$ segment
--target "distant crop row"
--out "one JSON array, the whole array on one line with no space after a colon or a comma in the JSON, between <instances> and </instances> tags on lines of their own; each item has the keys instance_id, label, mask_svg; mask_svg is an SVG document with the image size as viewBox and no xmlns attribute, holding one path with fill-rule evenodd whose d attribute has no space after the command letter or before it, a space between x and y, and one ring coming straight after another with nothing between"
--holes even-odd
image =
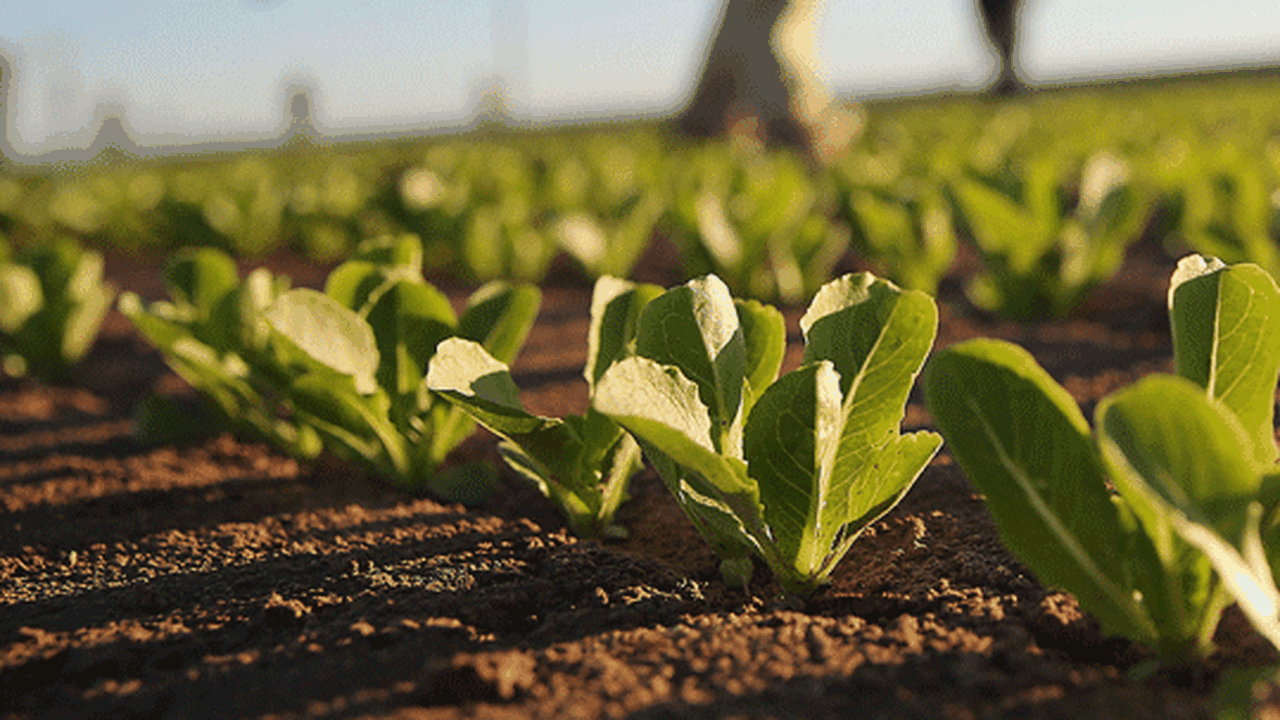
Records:
<instances>
[{"instance_id":1,"label":"distant crop row","mask_svg":"<svg viewBox=\"0 0 1280 720\"><path fill-rule=\"evenodd\" d=\"M423 240L426 272L472 280L540 281L557 255L566 254L590 277L628 277L657 233L673 242L686 277L715 272L738 295L796 305L831 277L846 256L907 288L935 293L963 241L971 242L984 267L965 289L974 306L1023 319L1068 314L1092 288L1115 273L1128 246L1144 234L1166 244L1172 254L1195 251L1280 272L1280 103L1262 80L1241 80L1051 93L999 105L957 98L877 105L858 145L834 167L815 173L790 154L745 152L733 143L687 146L650 127L446 137L405 144L293 145L281 151L33 176L0 176L0 233L19 245L43 245L65 236L129 251L210 245L246 257L289 246L320 260L343 260L362 240L412 231Z\"/></svg>"}]
</instances>

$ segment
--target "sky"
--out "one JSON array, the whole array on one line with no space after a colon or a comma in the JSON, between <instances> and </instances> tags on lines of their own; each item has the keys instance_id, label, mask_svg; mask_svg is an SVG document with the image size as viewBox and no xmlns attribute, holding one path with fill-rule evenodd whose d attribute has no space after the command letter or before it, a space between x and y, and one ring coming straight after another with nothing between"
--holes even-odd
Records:
<instances>
[{"instance_id":1,"label":"sky","mask_svg":"<svg viewBox=\"0 0 1280 720\"><path fill-rule=\"evenodd\" d=\"M688 98L719 16L720 0L577 1L563 0L133 0L91 4L80 0L0 0L0 51L16 69L9 105L9 142L24 155L88 144L96 130L95 108L106 101L122 106L139 145L160 145L206 140L254 140L278 134L284 121L286 87L299 82L311 86L319 125L334 134L462 124L472 113L485 80L500 73L511 79L515 116L532 121L671 112ZM1280 2L1263 0L1024 0L1018 64L1026 81L1047 84L1193 68L1226 67L1280 61ZM863 97L938 90L978 90L995 79L996 58L981 33L972 0L826 0L816 39L821 71L836 91Z\"/></svg>"}]
</instances>

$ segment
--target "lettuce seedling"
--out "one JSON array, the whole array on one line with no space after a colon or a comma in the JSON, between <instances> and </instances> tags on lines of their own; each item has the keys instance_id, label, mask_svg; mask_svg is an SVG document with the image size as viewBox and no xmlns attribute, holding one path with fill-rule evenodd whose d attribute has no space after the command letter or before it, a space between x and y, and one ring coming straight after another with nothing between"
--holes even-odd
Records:
<instances>
[{"instance_id":1,"label":"lettuce seedling","mask_svg":"<svg viewBox=\"0 0 1280 720\"><path fill-rule=\"evenodd\" d=\"M288 278L274 276L264 268L256 269L241 283L234 261L223 251L202 246L180 249L162 273L171 298L145 305L136 294L125 292L119 299L118 308L163 355L166 363L204 398L213 417L191 417L157 396L146 398L135 413L135 438L146 444L169 442L230 428L271 443L300 459L313 459L323 447L314 429L302 425L286 410L282 388L289 380L284 368L271 365L270 336L264 312L290 285Z\"/></svg>"},{"instance_id":2,"label":"lettuce seedling","mask_svg":"<svg viewBox=\"0 0 1280 720\"><path fill-rule=\"evenodd\" d=\"M854 245L858 252L873 262L882 263L888 276L903 287L936 295L938 283L952 265L957 248L950 207L935 189L927 187L889 191L868 187L854 187L847 191L845 208L853 231Z\"/></svg>"},{"instance_id":3,"label":"lettuce seedling","mask_svg":"<svg viewBox=\"0 0 1280 720\"><path fill-rule=\"evenodd\" d=\"M1028 161L1020 174L1007 178L999 176L959 175L948 184L960 224L976 244L986 268L966 288L971 301L979 307L1019 319L1067 315L1092 288L1115 273L1123 259L1125 248L1141 235L1150 203L1142 187L1130 179L1128 165L1108 152L1101 152L1088 159L1081 172L1074 203L1056 159L1046 156Z\"/></svg>"},{"instance_id":4,"label":"lettuce seedling","mask_svg":"<svg viewBox=\"0 0 1280 720\"><path fill-rule=\"evenodd\" d=\"M785 345L784 323L778 311L755 302L733 300L726 285L713 275L696 279L653 300L641 314L634 354L610 366L596 385L592 406L630 431L692 522L719 554L726 583L745 585L751 574L751 554L763 559L787 594L806 597L826 581L860 533L899 502L942 444L940 436L927 432L899 434L907 396L937 331L937 307L925 293L903 290L866 272L833 280L820 288L800 323L806 342L803 366L777 379Z\"/></svg>"},{"instance_id":5,"label":"lettuce seedling","mask_svg":"<svg viewBox=\"0 0 1280 720\"><path fill-rule=\"evenodd\" d=\"M103 280L103 258L100 252L84 249L74 239L62 238L50 244L29 249L11 262L7 257L7 245L0 261L0 354L5 372L12 375L32 374L47 381L67 381L73 367L92 346L106 313L115 297L115 289Z\"/></svg>"},{"instance_id":6,"label":"lettuce seedling","mask_svg":"<svg viewBox=\"0 0 1280 720\"><path fill-rule=\"evenodd\" d=\"M1214 573L1214 561L1191 536L1210 531L1226 538L1241 538L1250 504L1259 501L1273 512L1276 447L1271 432L1273 398L1280 361L1280 288L1255 265L1228 266L1193 255L1181 261L1172 281L1170 308L1178 376L1154 376L1101 400L1095 413L1096 441L1071 397L1023 349L1003 341L981 339L961 343L936 354L924 375L926 401L961 468L984 495L1004 541L1049 585L1069 590L1108 630L1152 646L1164 661L1179 662L1209 654L1218 619L1231 597L1230 583ZM1109 478L1120 495L1107 489Z\"/></svg>"},{"instance_id":7,"label":"lettuce seedling","mask_svg":"<svg viewBox=\"0 0 1280 720\"><path fill-rule=\"evenodd\" d=\"M1204 563L1212 568L1227 598L1235 601L1257 631L1280 651L1280 595L1268 557L1276 548L1265 541L1262 528L1268 514L1274 514L1276 484L1280 478L1273 463L1256 463L1256 440L1225 403L1211 399L1200 386L1181 377L1155 375L1109 397L1100 404L1095 417L1100 449L1115 483L1160 549L1185 550L1182 561ZM1256 682L1280 683L1280 667L1228 670L1220 680L1215 699L1221 717L1231 710L1239 717L1253 717L1247 710L1255 701L1251 690Z\"/></svg>"},{"instance_id":8,"label":"lettuce seedling","mask_svg":"<svg viewBox=\"0 0 1280 720\"><path fill-rule=\"evenodd\" d=\"M144 309L135 295L122 298L121 309L162 350L173 369L212 399L234 424L254 430L299 457L314 457L323 446L412 490L421 490L448 453L475 429L470 419L428 392L424 380L429 360L442 339L455 335L480 342L496 357L511 360L522 345L535 317L541 294L531 286L486 285L472 295L461 318L456 317L448 300L421 277L421 245L413 235L364 243L354 258L331 272L324 293L308 289L285 289L261 269L239 284L229 258L215 250L190 251L166 273L175 302Z\"/></svg>"},{"instance_id":9,"label":"lettuce seedling","mask_svg":"<svg viewBox=\"0 0 1280 720\"><path fill-rule=\"evenodd\" d=\"M672 212L674 239L679 247L687 276L714 272L722 276L734 292L762 300L778 299L789 304L799 304L805 296L830 277L832 270L849 245L849 228L830 219L834 198L826 186L817 184L797 159L781 153L746 159L735 158L726 146L707 146L691 157L676 175Z\"/></svg>"},{"instance_id":10,"label":"lettuce seedling","mask_svg":"<svg viewBox=\"0 0 1280 720\"><path fill-rule=\"evenodd\" d=\"M1175 163L1158 163L1155 173L1165 191L1159 202L1163 213L1166 246L1175 246L1219 257L1230 263L1253 262L1274 275L1280 272L1280 248L1276 247L1275 222L1280 215L1270 194L1273 189L1263 168L1252 158L1241 157L1232 145L1222 150L1193 150L1184 146Z\"/></svg>"},{"instance_id":11,"label":"lettuce seedling","mask_svg":"<svg viewBox=\"0 0 1280 720\"><path fill-rule=\"evenodd\" d=\"M613 524L614 513L625 498L628 481L642 466L640 448L632 437L610 418L590 408L585 416L571 416L561 419L536 416L524 411L507 365L493 358L480 344L459 338L443 340L430 364L426 385L504 440L499 449L506 462L518 473L532 482L563 511L575 533L583 537L622 536L626 530ZM593 397L602 374L633 343L639 314L648 302L664 291L658 286L637 284L606 276L596 282L592 300L588 358L584 374Z\"/></svg>"}]
</instances>

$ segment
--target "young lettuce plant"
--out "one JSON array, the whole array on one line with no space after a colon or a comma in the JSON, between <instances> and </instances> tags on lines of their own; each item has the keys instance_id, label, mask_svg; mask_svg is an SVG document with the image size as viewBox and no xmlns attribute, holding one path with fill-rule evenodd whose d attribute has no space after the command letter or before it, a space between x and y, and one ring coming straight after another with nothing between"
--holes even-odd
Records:
<instances>
[{"instance_id":1,"label":"young lettuce plant","mask_svg":"<svg viewBox=\"0 0 1280 720\"><path fill-rule=\"evenodd\" d=\"M828 206L835 202L827 187L815 182L797 159L781 153L745 159L734 158L724 146L707 146L691 157L677 174L671 212L675 240L688 276L714 272L723 276L733 292L767 301L776 298L790 304L799 304L807 294L831 277L832 270L849 245L849 228L831 220Z\"/></svg>"},{"instance_id":2,"label":"young lettuce plant","mask_svg":"<svg viewBox=\"0 0 1280 720\"><path fill-rule=\"evenodd\" d=\"M1259 502L1273 512L1276 447L1272 438L1273 400L1280 363L1280 290L1261 268L1189 256L1178 263L1169 297L1178 376L1154 376L1103 399L1095 411L1096 441L1071 397L1021 347L997 340L970 340L937 353L923 376L927 404L962 469L984 495L1004 541L1048 584L1069 591L1111 631L1149 645L1168 663L1207 656L1219 617L1235 591L1230 580L1214 574L1215 560L1203 548L1203 533L1241 539L1252 503ZM1108 477L1120 493L1116 497L1107 487Z\"/></svg>"},{"instance_id":3,"label":"young lettuce plant","mask_svg":"<svg viewBox=\"0 0 1280 720\"><path fill-rule=\"evenodd\" d=\"M446 455L474 430L468 417L432 396L423 382L428 363L439 341L454 334L481 342L495 356L510 361L524 342L541 298L536 288L492 283L473 294L460 320L443 294L421 279L421 244L411 235L364 243L355 258L332 271L324 293L308 289L283 289L262 271L256 271L240 286L229 258L209 249L181 258L168 273L176 302L144 309L136 297L122 298L122 310L161 348L172 367L195 387L210 396L235 424L252 428L301 458L314 457L322 446L412 490L422 490Z\"/></svg>"},{"instance_id":4,"label":"young lettuce plant","mask_svg":"<svg viewBox=\"0 0 1280 720\"><path fill-rule=\"evenodd\" d=\"M100 252L83 249L75 240L64 238L47 245L27 250L14 261L9 261L7 243L0 254L0 360L6 373L12 375L32 374L47 381L67 381L72 368L92 346L106 313L115 297L115 288L102 280L103 258Z\"/></svg>"},{"instance_id":5,"label":"young lettuce plant","mask_svg":"<svg viewBox=\"0 0 1280 720\"><path fill-rule=\"evenodd\" d=\"M641 314L634 353L609 367L596 385L592 406L632 432L684 511L722 559L721 571L727 583L745 586L751 574L751 555L762 558L787 594L806 597L824 583L861 532L898 503L940 447L941 438L932 432L899 433L907 396L936 334L937 310L931 298L919 291L905 291L866 272L833 280L820 288L800 323L806 342L803 366L777 379L785 346L784 320L776 310L752 301L733 301L726 285L713 275L697 279L653 299Z\"/></svg>"},{"instance_id":6,"label":"young lettuce plant","mask_svg":"<svg viewBox=\"0 0 1280 720\"><path fill-rule=\"evenodd\" d=\"M846 193L845 208L853 230L854 244L858 251L874 262L883 263L890 278L907 289L920 290L935 296L940 280L951 267L957 247L950 208L940 193L921 180L911 186L901 182L898 189L891 191L870 187L852 187Z\"/></svg>"},{"instance_id":7,"label":"young lettuce plant","mask_svg":"<svg viewBox=\"0 0 1280 720\"><path fill-rule=\"evenodd\" d=\"M413 235L368 251L335 269L326 282L325 293L299 289L284 294L265 312L274 340L295 374L288 389L297 415L324 438L327 446L414 491L424 489L447 454L474 431L474 424L467 415L428 392L425 378L430 360L442 339L455 336L479 343L496 358L509 363L524 343L540 305L540 293L534 286L491 282L469 297L463 316L457 317L445 296L421 278L421 246Z\"/></svg>"},{"instance_id":8,"label":"young lettuce plant","mask_svg":"<svg viewBox=\"0 0 1280 720\"><path fill-rule=\"evenodd\" d=\"M271 443L300 459L313 459L322 449L321 440L312 428L300 425L290 413L285 412L282 386L288 383L287 371L271 364L270 335L264 312L291 285L287 277L276 277L264 268L256 269L241 283L234 261L223 251L205 246L181 249L164 269L163 277L171 298L145 305L136 294L122 293L117 307L153 345L160 349L167 364L202 396L213 416L195 416L158 395L146 397L135 413L135 437L148 444L178 441L229 428Z\"/></svg>"},{"instance_id":9,"label":"young lettuce plant","mask_svg":"<svg viewBox=\"0 0 1280 720\"><path fill-rule=\"evenodd\" d=\"M507 365L494 358L478 342L452 337L440 343L427 374L427 387L503 439L499 450L508 464L518 473L532 482L563 511L574 532L582 537L625 536L625 530L613 523L614 514L625 497L628 481L642 466L640 448L632 437L610 418L590 408L585 415L550 419L525 412ZM659 286L638 284L607 276L597 280L592 298L588 359L584 373L592 397L605 370L625 352L634 339L638 316L650 300L664 292Z\"/></svg>"},{"instance_id":10,"label":"young lettuce plant","mask_svg":"<svg viewBox=\"0 0 1280 720\"><path fill-rule=\"evenodd\" d=\"M1046 156L1030 160L1010 183L1004 176L956 176L949 185L959 221L982 254L985 270L966 288L971 301L979 307L1019 319L1067 315L1094 285L1109 278L1119 268L1126 247L1141 235L1150 202L1139 184L1130 180L1128 165L1105 150L1088 159L1080 174L1078 200L1072 204L1056 159Z\"/></svg>"}]
</instances>

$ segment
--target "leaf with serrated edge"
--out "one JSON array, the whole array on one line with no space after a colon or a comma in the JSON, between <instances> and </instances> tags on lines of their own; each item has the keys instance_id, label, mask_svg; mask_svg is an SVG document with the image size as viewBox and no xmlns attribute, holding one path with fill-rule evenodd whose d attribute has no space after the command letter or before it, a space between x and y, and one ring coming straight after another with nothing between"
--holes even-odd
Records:
<instances>
[{"instance_id":1,"label":"leaf with serrated edge","mask_svg":"<svg viewBox=\"0 0 1280 720\"><path fill-rule=\"evenodd\" d=\"M1201 386L1209 396L1220 401L1234 412L1250 436L1254 459L1263 465L1274 464L1278 455L1273 433L1274 395L1280 372L1280 290L1273 279L1257 265L1247 264L1225 266L1220 260L1190 254L1180 260L1172 278L1168 302L1177 373Z\"/></svg>"},{"instance_id":2,"label":"leaf with serrated edge","mask_svg":"<svg viewBox=\"0 0 1280 720\"><path fill-rule=\"evenodd\" d=\"M597 411L610 417L635 435L697 474L726 502L749 519L758 515L758 488L747 476L745 462L718 454L711 440L711 417L699 398L698 387L675 367L662 365L645 357L631 357L616 363L602 377L591 403ZM738 498L730 504L728 498Z\"/></svg>"},{"instance_id":3,"label":"leaf with serrated edge","mask_svg":"<svg viewBox=\"0 0 1280 720\"><path fill-rule=\"evenodd\" d=\"M933 342L937 328L937 308L931 297L919 291L903 291L894 284L865 273L844 276L822 286L799 323L806 338L805 362L831 360L840 376L844 401L838 453L833 471L834 480L842 485L864 475L863 469L883 446L897 438L909 393ZM851 494L843 491L827 506L830 522L842 524L865 514L881 502L886 493ZM845 505L850 501L865 501L852 506ZM863 482L879 482L868 477Z\"/></svg>"},{"instance_id":4,"label":"leaf with serrated edge","mask_svg":"<svg viewBox=\"0 0 1280 720\"><path fill-rule=\"evenodd\" d=\"M1023 348L1003 341L979 339L958 344L935 354L925 371L923 382L927 404L950 449L971 482L981 490L1006 544L1049 585L1067 589L1111 631L1142 641L1156 640L1160 632L1133 593L1126 577L1126 562L1141 562L1142 557L1123 557L1132 540L1111 500L1088 426L1071 396L1048 375Z\"/></svg>"},{"instance_id":5,"label":"leaf with serrated edge","mask_svg":"<svg viewBox=\"0 0 1280 720\"><path fill-rule=\"evenodd\" d=\"M740 431L742 420L739 412L746 364L746 351L737 312L727 286L715 275L708 275L672 289L650 302L643 311L637 336L637 354L663 365L678 367L683 375L695 383L702 405L715 425L711 436L714 450L733 456L740 456L740 447L734 447L733 437Z\"/></svg>"}]
</instances>

